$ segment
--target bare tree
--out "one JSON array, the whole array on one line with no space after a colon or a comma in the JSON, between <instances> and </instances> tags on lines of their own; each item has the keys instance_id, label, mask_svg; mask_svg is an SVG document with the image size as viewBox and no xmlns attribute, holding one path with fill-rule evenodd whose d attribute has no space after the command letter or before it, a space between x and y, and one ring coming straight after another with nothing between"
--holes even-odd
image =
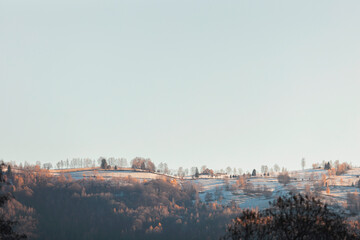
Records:
<instances>
[{"instance_id":1,"label":"bare tree","mask_svg":"<svg viewBox=\"0 0 360 240\"><path fill-rule=\"evenodd\" d=\"M215 194L214 192L215 198L216 200L220 202L221 202L223 198L223 194L221 189L217 186L216 185Z\"/></svg>"},{"instance_id":2,"label":"bare tree","mask_svg":"<svg viewBox=\"0 0 360 240\"><path fill-rule=\"evenodd\" d=\"M279 172L280 170L280 168L278 164L275 164L274 166L274 170L275 172Z\"/></svg>"},{"instance_id":3,"label":"bare tree","mask_svg":"<svg viewBox=\"0 0 360 240\"><path fill-rule=\"evenodd\" d=\"M227 233L222 239L359 239L359 231L357 226L350 223L347 218L343 214L333 210L319 200L313 197L297 195L281 196L272 202L268 209L260 210L246 209L241 211L240 215L236 217L228 227Z\"/></svg>"},{"instance_id":4,"label":"bare tree","mask_svg":"<svg viewBox=\"0 0 360 240\"><path fill-rule=\"evenodd\" d=\"M132 168L136 169L149 170L150 172L154 172L155 170L155 166L153 162L149 159L142 158L140 157L135 157L131 162L131 164Z\"/></svg>"},{"instance_id":5,"label":"bare tree","mask_svg":"<svg viewBox=\"0 0 360 240\"><path fill-rule=\"evenodd\" d=\"M178 175L180 178L184 176L184 174L183 167L179 167L178 171Z\"/></svg>"},{"instance_id":6,"label":"bare tree","mask_svg":"<svg viewBox=\"0 0 360 240\"><path fill-rule=\"evenodd\" d=\"M290 182L290 178L287 172L285 172L283 173L278 175L278 182L282 184L286 185Z\"/></svg>"},{"instance_id":7,"label":"bare tree","mask_svg":"<svg viewBox=\"0 0 360 240\"><path fill-rule=\"evenodd\" d=\"M44 163L43 166L43 168L48 170L52 168L52 164L50 163Z\"/></svg>"},{"instance_id":8,"label":"bare tree","mask_svg":"<svg viewBox=\"0 0 360 240\"><path fill-rule=\"evenodd\" d=\"M158 170L156 171L161 172L163 173L164 171L164 164L161 162L162 163L158 164L158 169L157 167Z\"/></svg>"},{"instance_id":9,"label":"bare tree","mask_svg":"<svg viewBox=\"0 0 360 240\"><path fill-rule=\"evenodd\" d=\"M306 162L305 163L305 158L302 158L301 163L302 169L304 170Z\"/></svg>"},{"instance_id":10,"label":"bare tree","mask_svg":"<svg viewBox=\"0 0 360 240\"><path fill-rule=\"evenodd\" d=\"M265 174L268 172L268 166L264 165L262 165L261 167L261 171L264 175Z\"/></svg>"},{"instance_id":11,"label":"bare tree","mask_svg":"<svg viewBox=\"0 0 360 240\"><path fill-rule=\"evenodd\" d=\"M40 161L36 161L36 165L40 167L41 167L41 162Z\"/></svg>"},{"instance_id":12,"label":"bare tree","mask_svg":"<svg viewBox=\"0 0 360 240\"><path fill-rule=\"evenodd\" d=\"M170 173L167 163L164 163L164 169L163 173L165 174L169 174Z\"/></svg>"},{"instance_id":13,"label":"bare tree","mask_svg":"<svg viewBox=\"0 0 360 240\"><path fill-rule=\"evenodd\" d=\"M153 162L149 159L146 163L146 169L150 171L151 172L155 172L155 166Z\"/></svg>"}]
</instances>

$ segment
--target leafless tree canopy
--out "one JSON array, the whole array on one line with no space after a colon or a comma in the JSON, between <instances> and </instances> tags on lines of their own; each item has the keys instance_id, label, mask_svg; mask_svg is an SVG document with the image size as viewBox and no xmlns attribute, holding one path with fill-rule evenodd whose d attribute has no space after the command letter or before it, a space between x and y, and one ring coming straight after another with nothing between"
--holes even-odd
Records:
<instances>
[{"instance_id":1,"label":"leafless tree canopy","mask_svg":"<svg viewBox=\"0 0 360 240\"><path fill-rule=\"evenodd\" d=\"M330 240L337 239L341 240L346 239L360 239L360 234L359 229L353 226L351 222L338 213L329 209L327 205L316 199L308 196L295 195L291 195L286 197L280 197L272 203L268 209L260 211L246 209L242 211L240 215L232 221L228 228L228 232L223 239L314 239L326 239Z\"/></svg>"}]
</instances>

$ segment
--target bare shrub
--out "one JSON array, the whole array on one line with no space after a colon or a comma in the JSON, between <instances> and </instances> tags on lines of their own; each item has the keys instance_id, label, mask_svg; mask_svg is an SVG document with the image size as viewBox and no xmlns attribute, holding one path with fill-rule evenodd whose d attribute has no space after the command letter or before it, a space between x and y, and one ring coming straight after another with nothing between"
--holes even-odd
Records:
<instances>
[{"instance_id":1,"label":"bare shrub","mask_svg":"<svg viewBox=\"0 0 360 240\"><path fill-rule=\"evenodd\" d=\"M347 196L347 209L351 211L353 213L358 213L360 210L360 197L358 193L359 192L354 192L356 193L348 193Z\"/></svg>"},{"instance_id":2,"label":"bare shrub","mask_svg":"<svg viewBox=\"0 0 360 240\"><path fill-rule=\"evenodd\" d=\"M341 175L347 172L347 170L351 169L350 168L350 165L347 163L343 163L339 165L338 165L336 169L336 175Z\"/></svg>"},{"instance_id":3,"label":"bare shrub","mask_svg":"<svg viewBox=\"0 0 360 240\"><path fill-rule=\"evenodd\" d=\"M205 200L206 202L210 202L213 201L213 193L207 192L205 195Z\"/></svg>"},{"instance_id":4,"label":"bare shrub","mask_svg":"<svg viewBox=\"0 0 360 240\"><path fill-rule=\"evenodd\" d=\"M279 174L277 178L279 183L284 184L282 185L286 185L290 182L290 178L287 172L286 172Z\"/></svg>"}]
</instances>

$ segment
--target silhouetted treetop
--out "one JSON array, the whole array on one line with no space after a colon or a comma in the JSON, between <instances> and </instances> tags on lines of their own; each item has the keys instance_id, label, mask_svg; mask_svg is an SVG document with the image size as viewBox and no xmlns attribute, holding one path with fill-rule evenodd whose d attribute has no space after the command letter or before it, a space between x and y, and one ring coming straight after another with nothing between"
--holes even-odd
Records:
<instances>
[{"instance_id":1,"label":"silhouetted treetop","mask_svg":"<svg viewBox=\"0 0 360 240\"><path fill-rule=\"evenodd\" d=\"M312 197L299 195L290 194L289 196L281 197L271 203L269 208L261 211L251 210L247 209L243 210L239 216L232 221L228 228L228 232L223 239L325 239L329 240L336 239L360 239L359 229L350 226L343 215L332 210L325 204L319 200Z\"/></svg>"}]
</instances>

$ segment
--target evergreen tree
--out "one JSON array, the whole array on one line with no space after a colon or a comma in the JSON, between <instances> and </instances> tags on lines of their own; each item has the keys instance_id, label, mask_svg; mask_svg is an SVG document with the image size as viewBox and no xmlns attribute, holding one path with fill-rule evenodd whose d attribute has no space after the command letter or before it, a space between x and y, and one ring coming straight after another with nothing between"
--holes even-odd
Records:
<instances>
[{"instance_id":1,"label":"evergreen tree","mask_svg":"<svg viewBox=\"0 0 360 240\"><path fill-rule=\"evenodd\" d=\"M195 173L195 178L199 178L199 172L197 167L196 166Z\"/></svg>"},{"instance_id":2,"label":"evergreen tree","mask_svg":"<svg viewBox=\"0 0 360 240\"><path fill-rule=\"evenodd\" d=\"M331 169L331 165L329 161L328 163L325 163L324 168L326 170L327 170Z\"/></svg>"},{"instance_id":3,"label":"evergreen tree","mask_svg":"<svg viewBox=\"0 0 360 240\"><path fill-rule=\"evenodd\" d=\"M12 176L12 174L11 165L8 165L8 168L7 173L8 177Z\"/></svg>"},{"instance_id":4,"label":"evergreen tree","mask_svg":"<svg viewBox=\"0 0 360 240\"><path fill-rule=\"evenodd\" d=\"M146 168L144 160L141 164L141 167L139 167L143 170L147 169Z\"/></svg>"},{"instance_id":5,"label":"evergreen tree","mask_svg":"<svg viewBox=\"0 0 360 240\"><path fill-rule=\"evenodd\" d=\"M101 161L101 168L103 169L107 169L107 162L105 158L104 157Z\"/></svg>"}]
</instances>

